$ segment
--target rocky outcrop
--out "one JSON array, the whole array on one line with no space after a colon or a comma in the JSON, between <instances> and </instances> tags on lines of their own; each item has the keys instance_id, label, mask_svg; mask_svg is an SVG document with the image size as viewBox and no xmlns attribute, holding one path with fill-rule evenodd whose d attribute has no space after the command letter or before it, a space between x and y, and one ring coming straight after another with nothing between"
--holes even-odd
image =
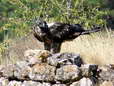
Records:
<instances>
[{"instance_id":1,"label":"rocky outcrop","mask_svg":"<svg viewBox=\"0 0 114 86\"><path fill-rule=\"evenodd\" d=\"M112 67L112 65L106 66L104 67L103 65L102 67L94 64L84 64L79 54L67 53L62 53L52 54L49 52L45 50L29 50L25 52L25 60L17 62L16 64L2 65L0 67L0 86L95 86L99 84L106 84L106 82L111 82L111 85L114 86L114 71Z\"/></svg>"}]
</instances>

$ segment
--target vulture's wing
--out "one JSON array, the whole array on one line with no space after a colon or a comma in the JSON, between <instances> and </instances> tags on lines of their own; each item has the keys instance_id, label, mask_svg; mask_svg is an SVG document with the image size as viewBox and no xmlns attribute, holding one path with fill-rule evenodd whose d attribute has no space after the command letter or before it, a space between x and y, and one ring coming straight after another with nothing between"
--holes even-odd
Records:
<instances>
[{"instance_id":1,"label":"vulture's wing","mask_svg":"<svg viewBox=\"0 0 114 86\"><path fill-rule=\"evenodd\" d=\"M48 27L51 35L54 39L58 40L62 39L66 39L64 38L67 37L69 34L71 29L70 28L70 24L60 23L53 23L52 25Z\"/></svg>"}]
</instances>

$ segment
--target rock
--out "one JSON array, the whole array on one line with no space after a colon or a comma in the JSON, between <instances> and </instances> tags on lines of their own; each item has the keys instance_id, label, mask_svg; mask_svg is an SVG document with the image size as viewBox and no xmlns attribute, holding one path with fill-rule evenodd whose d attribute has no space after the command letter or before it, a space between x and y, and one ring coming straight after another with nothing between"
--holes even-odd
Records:
<instances>
[{"instance_id":1,"label":"rock","mask_svg":"<svg viewBox=\"0 0 114 86\"><path fill-rule=\"evenodd\" d=\"M0 86L7 86L9 82L8 79L7 79L3 77L1 77L0 80Z\"/></svg>"},{"instance_id":2,"label":"rock","mask_svg":"<svg viewBox=\"0 0 114 86\"><path fill-rule=\"evenodd\" d=\"M22 86L22 82L16 81L10 81L8 85L6 86Z\"/></svg>"},{"instance_id":3,"label":"rock","mask_svg":"<svg viewBox=\"0 0 114 86\"><path fill-rule=\"evenodd\" d=\"M64 66L60 68L57 69L56 74L56 78L55 76L56 80L62 81L75 80L79 79L81 76L81 72L77 66L75 65L68 65Z\"/></svg>"},{"instance_id":4,"label":"rock","mask_svg":"<svg viewBox=\"0 0 114 86\"><path fill-rule=\"evenodd\" d=\"M103 83L98 86L114 86L114 84L110 81L104 81Z\"/></svg>"},{"instance_id":5,"label":"rock","mask_svg":"<svg viewBox=\"0 0 114 86\"><path fill-rule=\"evenodd\" d=\"M43 82L43 83L32 81L24 81L22 85L23 86L52 86L50 85L52 84L48 83Z\"/></svg>"},{"instance_id":6,"label":"rock","mask_svg":"<svg viewBox=\"0 0 114 86\"><path fill-rule=\"evenodd\" d=\"M64 84L53 84L55 85L51 85L54 86L68 86Z\"/></svg>"},{"instance_id":7,"label":"rock","mask_svg":"<svg viewBox=\"0 0 114 86\"><path fill-rule=\"evenodd\" d=\"M22 84L22 86L40 86L42 84L40 82L28 81L24 81Z\"/></svg>"},{"instance_id":8,"label":"rock","mask_svg":"<svg viewBox=\"0 0 114 86\"><path fill-rule=\"evenodd\" d=\"M84 66L83 64L81 68L80 68L82 72L82 76L85 77L87 77L91 79L94 84L98 83L99 79L98 81L99 73L98 65L92 64L84 64Z\"/></svg>"},{"instance_id":9,"label":"rock","mask_svg":"<svg viewBox=\"0 0 114 86\"><path fill-rule=\"evenodd\" d=\"M78 80L77 82L73 82L70 86L80 86L80 82Z\"/></svg>"},{"instance_id":10,"label":"rock","mask_svg":"<svg viewBox=\"0 0 114 86\"><path fill-rule=\"evenodd\" d=\"M55 76L55 67L49 65L45 63L41 63L43 64L37 64L32 67L32 72L30 72L29 76L31 80L35 80L44 81L53 81Z\"/></svg>"},{"instance_id":11,"label":"rock","mask_svg":"<svg viewBox=\"0 0 114 86\"><path fill-rule=\"evenodd\" d=\"M38 63L41 63L41 59L39 58L31 57L31 59L30 57L28 61L27 59L27 61L30 67L31 66L32 66Z\"/></svg>"},{"instance_id":12,"label":"rock","mask_svg":"<svg viewBox=\"0 0 114 86\"><path fill-rule=\"evenodd\" d=\"M3 76L9 78L9 77L13 77L14 75L14 71L16 70L16 66L12 64L10 64L6 66L0 70L0 72L2 75Z\"/></svg>"},{"instance_id":13,"label":"rock","mask_svg":"<svg viewBox=\"0 0 114 86\"><path fill-rule=\"evenodd\" d=\"M16 77L18 79L22 80L29 79L29 74L31 70L31 69L27 62L25 61L19 61L21 62L17 62L15 65L16 69L14 72L14 77Z\"/></svg>"},{"instance_id":14,"label":"rock","mask_svg":"<svg viewBox=\"0 0 114 86\"><path fill-rule=\"evenodd\" d=\"M101 68L101 72L99 74L99 81L104 82L105 81L109 81L113 83L114 86L114 69L112 69L107 66L108 67L105 66L103 67L99 67Z\"/></svg>"},{"instance_id":15,"label":"rock","mask_svg":"<svg viewBox=\"0 0 114 86\"><path fill-rule=\"evenodd\" d=\"M27 50L27 51L25 51L24 55L26 57L26 59L28 62L32 64L35 64L35 63L41 63L43 61L47 60L47 57L50 56L51 54L49 51L46 50ZM33 59L33 58L37 58L37 60L36 59ZM34 61L30 61L30 59ZM32 58L32 59L31 58Z\"/></svg>"},{"instance_id":16,"label":"rock","mask_svg":"<svg viewBox=\"0 0 114 86\"><path fill-rule=\"evenodd\" d=\"M98 76L97 72L98 74L98 65L92 64L85 64L81 66L83 67L79 68L82 70L82 76L87 77L91 77L92 76L97 77Z\"/></svg>"},{"instance_id":17,"label":"rock","mask_svg":"<svg viewBox=\"0 0 114 86\"><path fill-rule=\"evenodd\" d=\"M52 84L48 83L43 82L43 83L32 81L24 81L22 85L23 86L52 86L50 85Z\"/></svg>"},{"instance_id":18,"label":"rock","mask_svg":"<svg viewBox=\"0 0 114 86\"><path fill-rule=\"evenodd\" d=\"M70 86L95 86L89 78L82 78L80 81L72 83Z\"/></svg>"},{"instance_id":19,"label":"rock","mask_svg":"<svg viewBox=\"0 0 114 86\"><path fill-rule=\"evenodd\" d=\"M56 54L51 55L53 56L48 57L47 61L48 63L48 64L58 67L65 65L70 65L68 64L76 65L80 67L82 65L80 64L84 64L83 63L82 59L81 59L79 54L67 53L58 53Z\"/></svg>"},{"instance_id":20,"label":"rock","mask_svg":"<svg viewBox=\"0 0 114 86\"><path fill-rule=\"evenodd\" d=\"M95 86L95 84L93 84L91 80L88 78L82 78L80 81L80 86Z\"/></svg>"},{"instance_id":21,"label":"rock","mask_svg":"<svg viewBox=\"0 0 114 86\"><path fill-rule=\"evenodd\" d=\"M48 83L43 82L41 86L52 86L50 85L52 84ZM38 86L39 86L39 85L38 84Z\"/></svg>"}]
</instances>

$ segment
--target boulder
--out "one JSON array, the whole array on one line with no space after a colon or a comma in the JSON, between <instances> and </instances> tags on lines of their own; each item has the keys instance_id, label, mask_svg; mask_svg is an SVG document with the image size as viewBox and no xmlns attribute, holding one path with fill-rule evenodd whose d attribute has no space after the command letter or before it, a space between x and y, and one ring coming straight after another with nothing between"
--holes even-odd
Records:
<instances>
[{"instance_id":1,"label":"boulder","mask_svg":"<svg viewBox=\"0 0 114 86\"><path fill-rule=\"evenodd\" d=\"M28 81L29 77L29 74L32 70L28 63L25 61L20 61L19 63L18 61L15 65L16 69L15 67L14 76L14 77L20 80L26 80L27 79Z\"/></svg>"},{"instance_id":2,"label":"boulder","mask_svg":"<svg viewBox=\"0 0 114 86\"><path fill-rule=\"evenodd\" d=\"M76 65L80 67L83 63L83 62L79 54L67 53L56 53L58 54L53 54L53 55L47 58L48 65L49 64L53 66L60 67L66 65L72 65L70 64L75 65Z\"/></svg>"},{"instance_id":3,"label":"boulder","mask_svg":"<svg viewBox=\"0 0 114 86\"><path fill-rule=\"evenodd\" d=\"M67 81L72 80L70 81L75 80L79 80L77 79L81 78L81 72L78 67L79 66L73 65L67 65L65 66L64 66L60 68L57 69L55 79L59 81Z\"/></svg>"},{"instance_id":4,"label":"boulder","mask_svg":"<svg viewBox=\"0 0 114 86\"><path fill-rule=\"evenodd\" d=\"M56 68L53 66L51 66L45 63L40 63L42 64L37 64L32 67L32 71L30 72L29 76L31 80L45 81L53 81L55 76L55 72Z\"/></svg>"}]
</instances>

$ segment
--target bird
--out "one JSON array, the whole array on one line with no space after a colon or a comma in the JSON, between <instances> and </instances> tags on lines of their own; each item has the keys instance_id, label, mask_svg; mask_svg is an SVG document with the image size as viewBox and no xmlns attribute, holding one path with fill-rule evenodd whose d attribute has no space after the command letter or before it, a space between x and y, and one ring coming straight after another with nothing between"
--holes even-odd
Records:
<instances>
[{"instance_id":1,"label":"bird","mask_svg":"<svg viewBox=\"0 0 114 86\"><path fill-rule=\"evenodd\" d=\"M89 35L91 33L100 31L100 27L95 27L95 28L90 30L86 30L79 24L71 24L58 22L48 23L42 19L37 19L34 24L33 27L33 34L35 38L41 42L45 43L44 44L44 49L49 51L54 54L54 53L58 53L60 52L62 43L66 41L70 41L73 40L81 35Z\"/></svg>"}]
</instances>

